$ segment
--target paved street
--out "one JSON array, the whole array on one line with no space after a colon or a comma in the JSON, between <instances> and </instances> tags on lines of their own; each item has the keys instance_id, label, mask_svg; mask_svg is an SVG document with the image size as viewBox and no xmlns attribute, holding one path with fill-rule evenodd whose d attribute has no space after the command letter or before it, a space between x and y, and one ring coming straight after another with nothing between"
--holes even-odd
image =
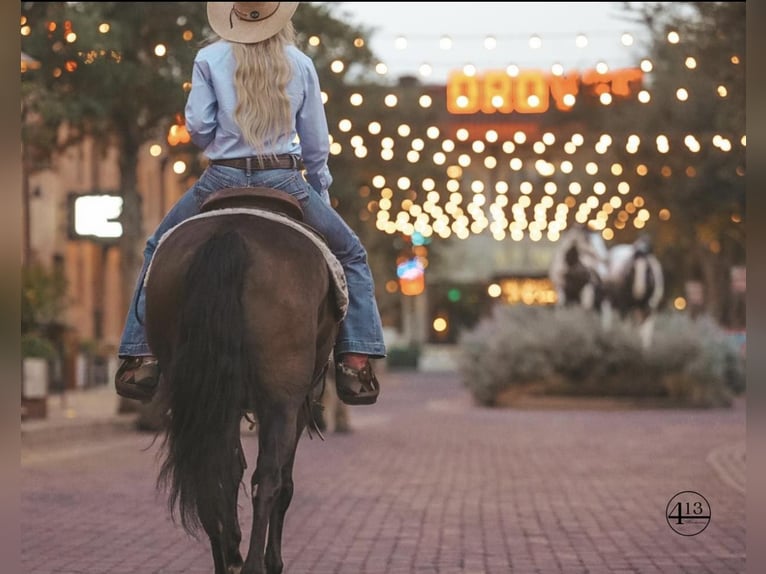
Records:
<instances>
[{"instance_id":1,"label":"paved street","mask_svg":"<svg viewBox=\"0 0 766 574\"><path fill-rule=\"evenodd\" d=\"M684 572L720 574L745 572L745 407L739 402L734 408L707 411L584 409L487 409L474 406L454 374L386 372L380 405L351 408L352 434L328 434L326 441L303 439L297 455L295 497L287 515L284 548L286 574L472 574L637 573ZM86 440L22 441L22 564L24 574L184 574L213 572L206 541L189 539L167 516L164 496L154 494L157 445L151 445L151 435L137 433L124 426ZM709 525L697 536L683 536L670 529L665 508L676 493L689 490L702 494L711 507ZM249 534L250 502L243 488L241 495L241 520L245 537ZM251 468L256 454L253 435L245 443Z\"/></svg>"}]
</instances>

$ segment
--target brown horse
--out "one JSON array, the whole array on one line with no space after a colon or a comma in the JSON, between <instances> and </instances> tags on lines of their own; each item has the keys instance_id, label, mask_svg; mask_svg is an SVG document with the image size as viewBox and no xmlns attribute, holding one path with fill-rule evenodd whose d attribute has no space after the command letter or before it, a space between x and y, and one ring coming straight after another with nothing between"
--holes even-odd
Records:
<instances>
[{"instance_id":1,"label":"brown horse","mask_svg":"<svg viewBox=\"0 0 766 574\"><path fill-rule=\"evenodd\" d=\"M183 527L192 534L202 528L210 540L216 574L276 574L283 571L281 549L284 518L293 494L293 465L297 444L310 420L310 406L319 393L337 331L339 312L328 259L310 235L272 218L262 218L238 208L237 198L249 190L227 190L202 207L216 210L185 221L161 239L146 280L146 327L149 344L159 360L162 378L157 401L169 414L163 447L164 458L157 485L168 489L170 514L180 516ZM246 465L240 439L242 416L250 410L258 423L258 450L256 466L251 480L253 511L252 530L245 561L240 553L241 532L237 512L237 496ZM278 205L293 216L301 215L295 200L277 200L274 191L266 191L266 202ZM259 200L246 196L248 207Z\"/></svg>"}]
</instances>

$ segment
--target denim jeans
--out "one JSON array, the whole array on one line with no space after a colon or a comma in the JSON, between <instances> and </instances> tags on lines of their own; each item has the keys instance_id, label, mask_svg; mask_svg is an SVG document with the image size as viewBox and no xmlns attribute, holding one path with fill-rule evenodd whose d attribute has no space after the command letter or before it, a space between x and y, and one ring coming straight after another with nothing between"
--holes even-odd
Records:
<instances>
[{"instance_id":1,"label":"denim jeans","mask_svg":"<svg viewBox=\"0 0 766 574\"><path fill-rule=\"evenodd\" d=\"M119 357L152 355L146 340L143 324L145 306L144 291L141 287L149 263L163 234L176 225L200 212L200 206L212 192L229 187L269 187L288 192L298 200L304 212L304 221L324 236L330 248L341 264L346 275L349 297L347 313L340 327L334 350L335 356L350 352L368 355L374 358L384 358L386 354L380 317L375 297L374 284L365 249L357 236L334 209L311 187L298 170L282 169L247 171L223 166L210 165L198 181L179 199L147 241L144 253L144 261L127 315L125 326L118 351Z\"/></svg>"}]
</instances>

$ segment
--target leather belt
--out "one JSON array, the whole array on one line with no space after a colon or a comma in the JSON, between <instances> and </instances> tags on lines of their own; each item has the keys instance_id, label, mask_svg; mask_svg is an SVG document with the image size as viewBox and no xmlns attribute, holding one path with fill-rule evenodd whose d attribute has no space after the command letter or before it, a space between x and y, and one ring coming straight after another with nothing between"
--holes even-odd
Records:
<instances>
[{"instance_id":1,"label":"leather belt","mask_svg":"<svg viewBox=\"0 0 766 574\"><path fill-rule=\"evenodd\" d=\"M300 170L304 169L302 158L296 155L288 154L281 154L276 156L257 156L242 158L221 159L211 160L210 164L223 166L250 171L273 169L295 169Z\"/></svg>"}]
</instances>

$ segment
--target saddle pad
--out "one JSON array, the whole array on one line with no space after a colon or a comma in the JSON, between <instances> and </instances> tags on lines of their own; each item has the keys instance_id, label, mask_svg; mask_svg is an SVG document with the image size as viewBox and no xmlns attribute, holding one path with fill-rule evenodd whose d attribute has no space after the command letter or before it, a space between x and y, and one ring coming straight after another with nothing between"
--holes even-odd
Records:
<instances>
[{"instance_id":1,"label":"saddle pad","mask_svg":"<svg viewBox=\"0 0 766 574\"><path fill-rule=\"evenodd\" d=\"M163 234L158 244L156 252L165 240L169 236L176 230L190 221L212 217L243 214L264 218L284 224L302 233L316 245L326 260L334 288L338 321L344 319L348 306L348 292L345 274L340 263L331 251L324 240L313 230L305 225L291 218L276 212L255 208L224 208L202 213L185 220ZM149 264L144 280L145 288L151 269L152 260Z\"/></svg>"}]
</instances>

